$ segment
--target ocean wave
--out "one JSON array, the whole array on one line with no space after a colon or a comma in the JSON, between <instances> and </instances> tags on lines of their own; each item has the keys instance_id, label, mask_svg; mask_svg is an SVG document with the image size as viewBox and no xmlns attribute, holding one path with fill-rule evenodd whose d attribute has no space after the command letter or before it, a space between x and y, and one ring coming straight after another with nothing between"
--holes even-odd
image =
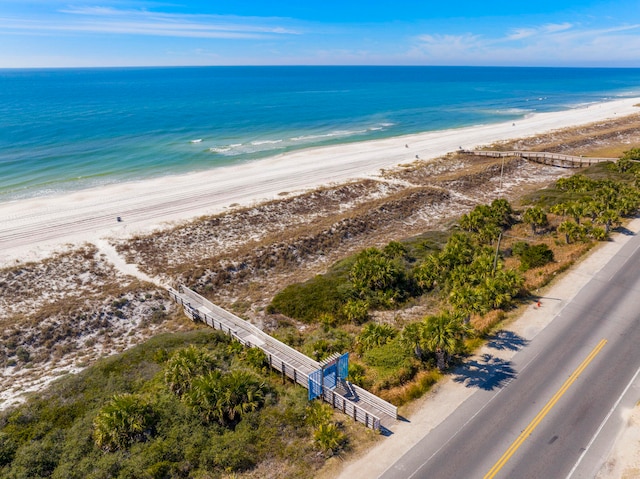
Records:
<instances>
[{"instance_id":1,"label":"ocean wave","mask_svg":"<svg viewBox=\"0 0 640 479\"><path fill-rule=\"evenodd\" d=\"M334 139L342 139L354 136L362 136L374 132L382 131L396 124L388 122L381 122L365 128L353 129L338 129L321 133L314 133L306 134L284 138L253 140L242 143L215 145L207 150L212 153L228 156L237 156L245 154L252 154L292 148L296 149L302 147L316 145Z\"/></svg>"},{"instance_id":2,"label":"ocean wave","mask_svg":"<svg viewBox=\"0 0 640 479\"><path fill-rule=\"evenodd\" d=\"M290 140L298 142L301 141L309 141L334 138L339 137L344 137L362 135L372 131L381 131L395 124L391 123L380 123L380 124L363 129L351 130L335 130L327 133L304 135L290 138Z\"/></svg>"},{"instance_id":3,"label":"ocean wave","mask_svg":"<svg viewBox=\"0 0 640 479\"><path fill-rule=\"evenodd\" d=\"M284 140L280 139L277 139L279 140L269 140L253 141L252 140L251 145L258 146L262 145L277 144L282 142Z\"/></svg>"},{"instance_id":4,"label":"ocean wave","mask_svg":"<svg viewBox=\"0 0 640 479\"><path fill-rule=\"evenodd\" d=\"M493 112L496 114L501 115L522 115L531 114L534 110L530 109L520 108L515 107L513 108L500 109Z\"/></svg>"},{"instance_id":5,"label":"ocean wave","mask_svg":"<svg viewBox=\"0 0 640 479\"><path fill-rule=\"evenodd\" d=\"M297 142L301 141L318 140L325 138L344 137L362 134L367 132L367 130L338 130L327 133L321 134L304 135L290 138L293 141Z\"/></svg>"}]
</instances>

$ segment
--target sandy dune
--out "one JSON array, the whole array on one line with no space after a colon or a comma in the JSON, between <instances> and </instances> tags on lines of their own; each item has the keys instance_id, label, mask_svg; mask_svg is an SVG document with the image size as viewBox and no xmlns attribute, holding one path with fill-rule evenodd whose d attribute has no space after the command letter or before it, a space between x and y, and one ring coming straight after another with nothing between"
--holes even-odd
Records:
<instances>
[{"instance_id":1,"label":"sandy dune","mask_svg":"<svg viewBox=\"0 0 640 479\"><path fill-rule=\"evenodd\" d=\"M614 101L562 112L537 114L520 121L411 135L401 137L298 151L240 165L202 172L120 184L63 195L0 203L0 266L20 260L37 260L68 243L74 244L109 237L124 237L202 215L216 213L236 204L246 205L276 197L280 194L294 192L352 179L375 176L380 170L415 160L416 156L422 159L434 158L462 147L468 149L502 140L529 136L556 129L614 118L636 112L634 106L640 99L635 98Z\"/></svg>"}]
</instances>

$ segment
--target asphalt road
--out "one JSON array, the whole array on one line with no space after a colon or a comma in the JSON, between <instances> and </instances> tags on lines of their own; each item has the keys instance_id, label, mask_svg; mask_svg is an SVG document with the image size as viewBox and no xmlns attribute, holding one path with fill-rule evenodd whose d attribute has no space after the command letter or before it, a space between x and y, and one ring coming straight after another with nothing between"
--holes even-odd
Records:
<instances>
[{"instance_id":1,"label":"asphalt road","mask_svg":"<svg viewBox=\"0 0 640 479\"><path fill-rule=\"evenodd\" d=\"M640 236L636 236L590 281L547 327L530 342L515 335L503 335L492 343L493 348L519 350L509 362L490 355L466 365L456 372L455 379L478 390L449 417L426 436L382 475L384 479L412 478L461 479L486 478L548 479L563 478L593 478L605 460L616 436L623 426L622 410L633 407L640 397Z\"/></svg>"}]
</instances>

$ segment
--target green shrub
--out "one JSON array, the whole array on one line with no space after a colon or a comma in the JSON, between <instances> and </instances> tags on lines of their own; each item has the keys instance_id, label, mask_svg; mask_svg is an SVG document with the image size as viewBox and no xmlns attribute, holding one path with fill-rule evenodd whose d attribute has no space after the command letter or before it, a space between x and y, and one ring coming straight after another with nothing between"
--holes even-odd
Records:
<instances>
[{"instance_id":1,"label":"green shrub","mask_svg":"<svg viewBox=\"0 0 640 479\"><path fill-rule=\"evenodd\" d=\"M359 299L350 299L341 307L341 315L348 321L357 324L361 324L367 321L369 317L369 305L368 301Z\"/></svg>"},{"instance_id":2,"label":"green shrub","mask_svg":"<svg viewBox=\"0 0 640 479\"><path fill-rule=\"evenodd\" d=\"M0 433L0 469L4 466L12 462L16 452L18 448L18 444L16 440L8 434L4 433Z\"/></svg>"},{"instance_id":3,"label":"green shrub","mask_svg":"<svg viewBox=\"0 0 640 479\"><path fill-rule=\"evenodd\" d=\"M345 291L346 282L332 277L318 275L316 277L302 284L296 284L288 286L274 297L268 308L268 312L273 313L277 312L298 320L308 323L314 322L317 318L326 313L336 315L340 313L341 307L348 297Z\"/></svg>"},{"instance_id":4,"label":"green shrub","mask_svg":"<svg viewBox=\"0 0 640 479\"><path fill-rule=\"evenodd\" d=\"M366 364L383 370L384 372L395 371L410 364L411 355L397 337L380 346L372 348L364 353L363 358Z\"/></svg>"},{"instance_id":5,"label":"green shrub","mask_svg":"<svg viewBox=\"0 0 640 479\"><path fill-rule=\"evenodd\" d=\"M361 387L365 387L366 378L365 376L366 372L365 368L361 365L357 363L350 362L348 368L348 380L352 383Z\"/></svg>"},{"instance_id":6,"label":"green shrub","mask_svg":"<svg viewBox=\"0 0 640 479\"><path fill-rule=\"evenodd\" d=\"M530 269L543 266L554 260L554 255L552 250L545 244L529 245L523 242L517 242L513 248L513 253L519 257L521 262L521 270L526 271Z\"/></svg>"},{"instance_id":7,"label":"green shrub","mask_svg":"<svg viewBox=\"0 0 640 479\"><path fill-rule=\"evenodd\" d=\"M258 457L258 451L256 445L258 437L255 433L250 430L244 429L239 429L232 432L227 432L221 436L213 437L209 444L202 453L201 458L202 463L209 469L217 469L227 472L238 472L245 471L252 468L257 464Z\"/></svg>"}]
</instances>

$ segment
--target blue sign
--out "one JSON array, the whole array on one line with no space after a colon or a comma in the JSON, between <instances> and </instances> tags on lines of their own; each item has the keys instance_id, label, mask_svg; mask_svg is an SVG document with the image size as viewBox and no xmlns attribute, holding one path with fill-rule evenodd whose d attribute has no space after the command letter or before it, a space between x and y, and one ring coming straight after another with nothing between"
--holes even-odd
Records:
<instances>
[{"instance_id":1,"label":"blue sign","mask_svg":"<svg viewBox=\"0 0 640 479\"><path fill-rule=\"evenodd\" d=\"M310 401L322 395L322 368L309 374L308 387L308 397Z\"/></svg>"},{"instance_id":2,"label":"blue sign","mask_svg":"<svg viewBox=\"0 0 640 479\"><path fill-rule=\"evenodd\" d=\"M341 379L346 379L348 375L348 365L349 353L347 352L338 358L338 364L337 362L338 370L338 377Z\"/></svg>"},{"instance_id":3,"label":"blue sign","mask_svg":"<svg viewBox=\"0 0 640 479\"><path fill-rule=\"evenodd\" d=\"M323 383L326 388L333 389L337 386L337 365L334 361L332 364L324 369L324 374Z\"/></svg>"}]
</instances>

